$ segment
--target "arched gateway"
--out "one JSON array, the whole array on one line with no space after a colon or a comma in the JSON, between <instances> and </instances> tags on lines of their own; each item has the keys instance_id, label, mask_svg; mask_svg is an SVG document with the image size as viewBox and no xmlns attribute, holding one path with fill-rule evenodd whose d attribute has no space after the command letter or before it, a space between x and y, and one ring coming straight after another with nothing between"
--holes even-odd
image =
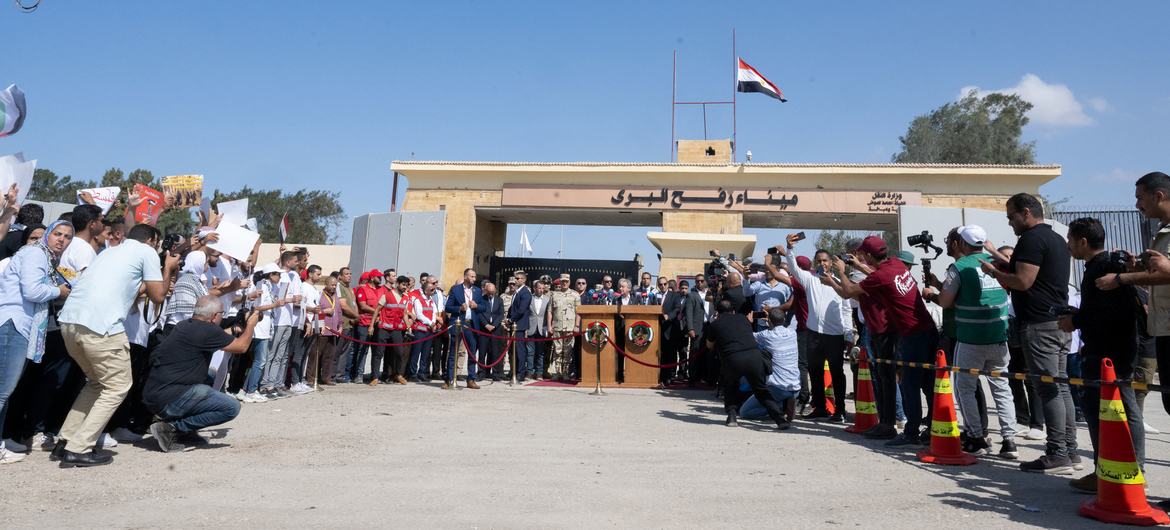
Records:
<instances>
[{"instance_id":1,"label":"arched gateway","mask_svg":"<svg viewBox=\"0 0 1170 530\"><path fill-rule=\"evenodd\" d=\"M712 247L742 255L753 254L756 236L743 234L744 227L898 230L899 207L977 208L1001 212L1006 198L1018 192L1037 193L1039 187L1061 175L1060 165L847 164L697 163L620 163L600 162L566 163L424 161L394 161L391 170L410 179L403 212L445 212L441 265L443 286L455 283L466 266L485 271L491 256L504 249L507 223L633 226L656 227L646 235L662 254L660 273L669 276L701 270Z\"/></svg>"}]
</instances>

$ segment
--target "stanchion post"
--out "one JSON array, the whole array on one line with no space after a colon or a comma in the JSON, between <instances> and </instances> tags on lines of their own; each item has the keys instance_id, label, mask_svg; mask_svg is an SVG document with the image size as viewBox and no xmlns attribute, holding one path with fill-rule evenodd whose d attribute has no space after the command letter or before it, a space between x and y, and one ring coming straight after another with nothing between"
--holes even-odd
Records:
<instances>
[{"instance_id":1,"label":"stanchion post","mask_svg":"<svg viewBox=\"0 0 1170 530\"><path fill-rule=\"evenodd\" d=\"M595 395L600 396L605 395L600 383L602 372L600 364L603 346L594 345L596 352L595 354L597 358L595 362L596 368L595 390L588 395Z\"/></svg>"},{"instance_id":2,"label":"stanchion post","mask_svg":"<svg viewBox=\"0 0 1170 530\"><path fill-rule=\"evenodd\" d=\"M458 369L457 362L457 356L459 343L455 342L454 336L448 330L448 337L449 345L447 351L449 357L442 368L446 369L449 365L451 367L450 374L452 380L448 390L455 390L457 387L457 373ZM456 334L462 341L462 318L458 318L455 325ZM450 358L454 355L454 361Z\"/></svg>"},{"instance_id":3,"label":"stanchion post","mask_svg":"<svg viewBox=\"0 0 1170 530\"><path fill-rule=\"evenodd\" d=\"M510 343L509 348L510 352L511 376L509 386L513 387L517 385L517 361L516 342L515 338L516 334L516 330L514 328L510 330Z\"/></svg>"}]
</instances>

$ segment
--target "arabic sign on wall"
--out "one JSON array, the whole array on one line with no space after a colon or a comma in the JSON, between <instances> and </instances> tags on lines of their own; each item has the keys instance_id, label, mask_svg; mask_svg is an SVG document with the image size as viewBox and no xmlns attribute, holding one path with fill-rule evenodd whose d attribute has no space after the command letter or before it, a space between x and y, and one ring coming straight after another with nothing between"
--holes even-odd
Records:
<instances>
[{"instance_id":1,"label":"arabic sign on wall","mask_svg":"<svg viewBox=\"0 0 1170 530\"><path fill-rule=\"evenodd\" d=\"M917 206L921 204L921 193L885 190L875 191L798 190L773 188L722 188L576 187L558 187L546 185L516 185L506 184L503 189L502 207L550 207L635 210L639 209L676 210L807 212L826 213L874 213L893 214L903 205Z\"/></svg>"}]
</instances>

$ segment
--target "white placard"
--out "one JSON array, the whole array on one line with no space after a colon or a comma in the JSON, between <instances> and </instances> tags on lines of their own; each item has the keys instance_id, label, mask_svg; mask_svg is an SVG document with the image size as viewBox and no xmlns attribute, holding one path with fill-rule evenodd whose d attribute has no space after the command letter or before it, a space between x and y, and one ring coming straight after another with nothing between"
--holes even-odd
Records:
<instances>
[{"instance_id":1,"label":"white placard","mask_svg":"<svg viewBox=\"0 0 1170 530\"><path fill-rule=\"evenodd\" d=\"M82 193L89 193L93 201L93 204L101 208L103 215L107 213L116 201L121 191L120 187L104 187L100 188L84 189L77 191L77 204L86 204L82 197Z\"/></svg>"},{"instance_id":2,"label":"white placard","mask_svg":"<svg viewBox=\"0 0 1170 530\"><path fill-rule=\"evenodd\" d=\"M218 241L207 246L237 260L243 261L247 260L259 238L259 234L238 226L222 223L214 230L218 237Z\"/></svg>"},{"instance_id":3,"label":"white placard","mask_svg":"<svg viewBox=\"0 0 1170 530\"><path fill-rule=\"evenodd\" d=\"M247 213L249 200L245 198L233 201L223 202L216 205L216 209L221 217L221 224L225 223L237 226L243 226L247 223L248 215Z\"/></svg>"},{"instance_id":4,"label":"white placard","mask_svg":"<svg viewBox=\"0 0 1170 530\"><path fill-rule=\"evenodd\" d=\"M259 232L258 228L258 224L256 218L250 218L245 222L244 227L254 232Z\"/></svg>"},{"instance_id":5,"label":"white placard","mask_svg":"<svg viewBox=\"0 0 1170 530\"><path fill-rule=\"evenodd\" d=\"M23 204L31 186L37 160L25 161L22 153L0 157L0 194L5 193L14 182L18 187L17 204Z\"/></svg>"}]
</instances>

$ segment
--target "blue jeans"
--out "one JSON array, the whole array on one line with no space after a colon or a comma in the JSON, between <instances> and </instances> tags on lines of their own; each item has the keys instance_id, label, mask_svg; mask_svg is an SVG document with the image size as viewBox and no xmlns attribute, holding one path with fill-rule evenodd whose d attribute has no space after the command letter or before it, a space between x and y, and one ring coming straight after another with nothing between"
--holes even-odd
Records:
<instances>
[{"instance_id":1,"label":"blue jeans","mask_svg":"<svg viewBox=\"0 0 1170 530\"><path fill-rule=\"evenodd\" d=\"M461 340L454 326L447 336L451 342L449 346L444 379L451 380L456 378L451 374L456 374L456 359L459 348L463 347L463 341L466 341L467 367L467 381L475 381L477 377L478 367L475 360L486 363L489 361L479 359L477 352L483 350L479 342L487 337L476 337L469 328L463 328Z\"/></svg>"},{"instance_id":2,"label":"blue jeans","mask_svg":"<svg viewBox=\"0 0 1170 530\"><path fill-rule=\"evenodd\" d=\"M410 357L408 363L405 376L409 379L414 379L420 377L427 377L429 372L430 360L430 354L434 338L411 345ZM429 334L430 332L416 330L415 334L420 335L424 333Z\"/></svg>"},{"instance_id":3,"label":"blue jeans","mask_svg":"<svg viewBox=\"0 0 1170 530\"><path fill-rule=\"evenodd\" d=\"M365 367L366 357L369 352L371 347L365 344L355 343L353 353L347 365L347 369L349 377L352 382L362 382ZM359 341L363 341L372 342L369 337L368 327L358 325L353 328L354 334L354 338Z\"/></svg>"},{"instance_id":4,"label":"blue jeans","mask_svg":"<svg viewBox=\"0 0 1170 530\"><path fill-rule=\"evenodd\" d=\"M767 409L762 405L753 394L741 406L739 417L746 419L764 419L768 417ZM768 390L776 401L784 409L784 404L786 400L796 398L799 393L799 389L795 390L785 390L774 386L768 385Z\"/></svg>"},{"instance_id":5,"label":"blue jeans","mask_svg":"<svg viewBox=\"0 0 1170 530\"><path fill-rule=\"evenodd\" d=\"M525 351L526 361L524 365L528 368L528 373L540 377L544 372L544 348L547 343L541 342L530 341L525 343ZM526 337L531 339L542 338L538 336Z\"/></svg>"},{"instance_id":6,"label":"blue jeans","mask_svg":"<svg viewBox=\"0 0 1170 530\"><path fill-rule=\"evenodd\" d=\"M170 423L180 432L184 433L197 431L203 428L223 424L238 416L240 409L240 403L231 396L214 390L209 386L200 384L190 387L181 397L167 405L157 415L162 419Z\"/></svg>"},{"instance_id":7,"label":"blue jeans","mask_svg":"<svg viewBox=\"0 0 1170 530\"><path fill-rule=\"evenodd\" d=\"M253 361L245 381L244 388L245 393L249 393L256 392L262 375L267 356L269 343L270 339L253 339L251 346L253 351Z\"/></svg>"},{"instance_id":8,"label":"blue jeans","mask_svg":"<svg viewBox=\"0 0 1170 530\"><path fill-rule=\"evenodd\" d=\"M933 410L933 392L934 374L932 370L917 368L902 367L901 393L902 397L902 408L906 415L905 432L917 434L924 421L929 425L932 420L930 415ZM928 363L932 364L936 361L935 349L938 344L938 331L932 327L926 330L902 337L898 348L901 360L908 362ZM921 404L923 394L928 404L927 415L924 420Z\"/></svg>"},{"instance_id":9,"label":"blue jeans","mask_svg":"<svg viewBox=\"0 0 1170 530\"><path fill-rule=\"evenodd\" d=\"M17 331L13 322L8 319L0 328L0 430L3 426L7 410L8 399L17 386L25 365L28 346L28 340Z\"/></svg>"}]
</instances>

